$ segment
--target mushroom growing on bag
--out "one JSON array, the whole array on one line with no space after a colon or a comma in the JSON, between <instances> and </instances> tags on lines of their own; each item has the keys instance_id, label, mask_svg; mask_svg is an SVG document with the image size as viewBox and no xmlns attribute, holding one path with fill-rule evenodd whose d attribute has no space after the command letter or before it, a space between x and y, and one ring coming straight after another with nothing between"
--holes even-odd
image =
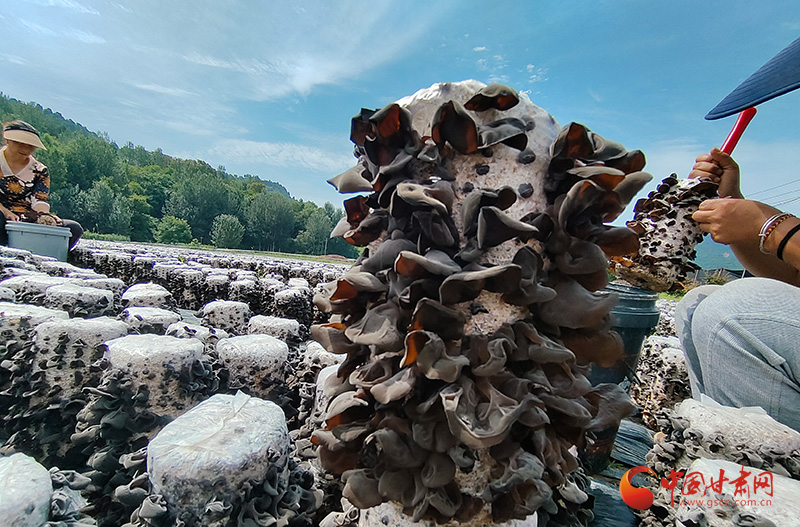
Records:
<instances>
[{"instance_id":1,"label":"mushroom growing on bag","mask_svg":"<svg viewBox=\"0 0 800 527\"><path fill-rule=\"evenodd\" d=\"M609 314L617 299L606 292L608 257L638 250L638 237L631 228L607 226L649 179L641 152L631 152L575 123L561 130L550 115L508 86L466 82L438 84L376 111L363 110L353 119L351 136L358 159L354 168L329 181L341 192L364 193L345 202L347 216L331 233L366 249L354 268L318 291L314 305L333 315L328 323L312 327L312 335L330 351L347 356L325 387L333 395L323 428L312 436L323 468L344 478L343 496L364 510L389 501L416 520L492 523L539 514L540 525L549 518L586 524L591 507L574 449L583 447L588 432L617 423L633 410L626 394L616 385L591 386L585 376L592 362L607 362L623 351L621 342L610 329ZM603 343L599 353L584 342Z\"/></svg>"}]
</instances>

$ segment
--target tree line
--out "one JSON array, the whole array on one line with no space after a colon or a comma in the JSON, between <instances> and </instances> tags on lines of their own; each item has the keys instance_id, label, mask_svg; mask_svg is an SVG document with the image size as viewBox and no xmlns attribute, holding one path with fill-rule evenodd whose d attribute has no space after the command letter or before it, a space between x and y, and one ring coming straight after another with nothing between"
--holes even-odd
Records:
<instances>
[{"instance_id":1,"label":"tree line","mask_svg":"<svg viewBox=\"0 0 800 527\"><path fill-rule=\"evenodd\" d=\"M357 250L340 238L330 239L329 234L344 212L329 202L320 208L313 202L292 198L283 185L248 174L241 176L230 174L222 166L214 168L204 161L181 159L166 155L159 149L149 151L130 142L120 147L106 135L92 132L81 125L35 103L24 103L0 93L0 122L21 118L38 129L48 149L37 151L36 158L48 167L51 179L51 210L59 216L76 220L90 233L117 236L134 241L178 244L194 242L224 248L260 250L307 254L338 254L349 257L357 256Z\"/></svg>"}]
</instances>

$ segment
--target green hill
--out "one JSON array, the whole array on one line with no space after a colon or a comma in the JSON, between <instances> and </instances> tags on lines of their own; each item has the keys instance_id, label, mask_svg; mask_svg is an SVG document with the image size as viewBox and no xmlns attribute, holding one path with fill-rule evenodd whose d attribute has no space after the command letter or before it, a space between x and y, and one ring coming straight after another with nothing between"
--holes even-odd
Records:
<instances>
[{"instance_id":1,"label":"green hill","mask_svg":"<svg viewBox=\"0 0 800 527\"><path fill-rule=\"evenodd\" d=\"M187 243L193 241L225 247L311 254L331 253L351 257L358 256L357 250L341 239L328 240L329 234L344 212L328 202L322 208L313 203L293 198L282 184L250 174L241 176L229 173L222 167L214 168L204 161L178 158L164 154L161 148L151 151L129 142L120 147L104 133L94 132L50 109L33 102L25 103L0 93L0 122L22 119L36 127L48 148L38 152L35 157L48 166L51 179L50 204L54 214L79 221L92 234L117 236L142 242Z\"/></svg>"}]
</instances>

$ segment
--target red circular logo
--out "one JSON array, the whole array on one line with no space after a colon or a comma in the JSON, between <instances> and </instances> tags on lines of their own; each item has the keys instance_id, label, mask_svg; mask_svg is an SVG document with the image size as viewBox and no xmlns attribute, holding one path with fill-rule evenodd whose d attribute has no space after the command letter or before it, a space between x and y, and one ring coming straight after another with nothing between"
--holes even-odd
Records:
<instances>
[{"instance_id":1,"label":"red circular logo","mask_svg":"<svg viewBox=\"0 0 800 527\"><path fill-rule=\"evenodd\" d=\"M624 474L620 482L620 493L623 500L629 507L639 510L643 510L648 508L653 504L654 496L650 490L633 486L631 482L633 476L641 472L646 472L656 477L655 473L651 468L644 466L639 466L630 469Z\"/></svg>"}]
</instances>

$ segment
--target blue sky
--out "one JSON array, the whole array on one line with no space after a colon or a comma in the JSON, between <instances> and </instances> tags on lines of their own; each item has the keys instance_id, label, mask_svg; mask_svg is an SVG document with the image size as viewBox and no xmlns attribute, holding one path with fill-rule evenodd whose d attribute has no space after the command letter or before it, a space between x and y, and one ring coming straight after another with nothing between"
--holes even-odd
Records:
<instances>
[{"instance_id":1,"label":"blue sky","mask_svg":"<svg viewBox=\"0 0 800 527\"><path fill-rule=\"evenodd\" d=\"M686 176L696 156L723 142L736 117L706 122L702 116L743 80L800 35L800 13L795 0L777 0L756 5L751 1L538 1L336 1L194 0L188 3L165 0L13 0L0 9L0 29L4 42L0 63L0 90L13 98L41 103L95 131L105 132L120 145L131 142L175 156L201 159L239 175L248 173L283 183L294 197L339 205L343 199L324 181L355 164L349 137L350 118L362 108L378 108L437 82L470 79L505 83L527 94L533 102L549 111L562 126L574 120L630 149L643 149L648 159L647 169L659 180L673 172ZM743 192L800 215L800 169L788 153L800 151L800 90L763 104L733 155L743 168Z\"/></svg>"}]
</instances>

